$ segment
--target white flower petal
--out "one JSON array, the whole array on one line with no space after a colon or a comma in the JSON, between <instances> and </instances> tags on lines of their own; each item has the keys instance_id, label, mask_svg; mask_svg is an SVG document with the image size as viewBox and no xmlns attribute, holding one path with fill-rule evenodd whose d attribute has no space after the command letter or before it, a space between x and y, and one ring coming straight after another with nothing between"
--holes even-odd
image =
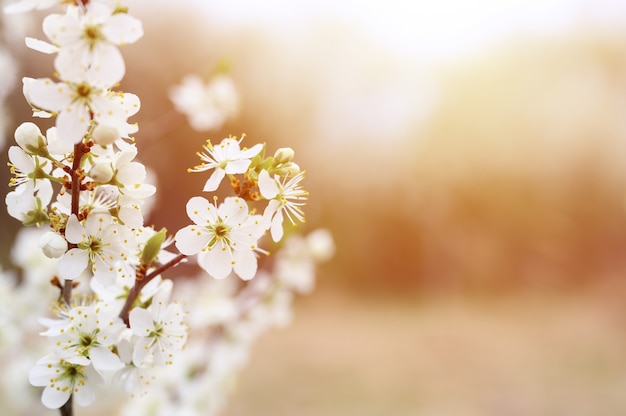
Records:
<instances>
[{"instance_id":1,"label":"white flower petal","mask_svg":"<svg viewBox=\"0 0 626 416\"><path fill-rule=\"evenodd\" d=\"M200 252L204 246L206 246L209 242L211 237L206 233L200 232L198 225L191 225L185 227L177 232L175 236L175 245L182 254L189 255L194 255Z\"/></svg>"},{"instance_id":2,"label":"white flower petal","mask_svg":"<svg viewBox=\"0 0 626 416\"><path fill-rule=\"evenodd\" d=\"M32 49L42 53L49 54L57 53L59 50L59 48L47 42L37 39L29 37L25 37L25 42L26 46Z\"/></svg>"},{"instance_id":3,"label":"white flower petal","mask_svg":"<svg viewBox=\"0 0 626 416\"><path fill-rule=\"evenodd\" d=\"M248 149L243 150L239 155L239 157L246 158L251 158L255 156L262 150L263 146L263 145L259 143Z\"/></svg>"},{"instance_id":4,"label":"white flower petal","mask_svg":"<svg viewBox=\"0 0 626 416\"><path fill-rule=\"evenodd\" d=\"M58 266L59 276L64 279L68 280L72 280L78 277L88 266L88 255L87 251L74 248L66 252L59 262Z\"/></svg>"},{"instance_id":5,"label":"white flower petal","mask_svg":"<svg viewBox=\"0 0 626 416\"><path fill-rule=\"evenodd\" d=\"M203 189L204 192L211 192L217 190L226 173L224 169L216 168L209 179L207 181Z\"/></svg>"},{"instance_id":6,"label":"white flower petal","mask_svg":"<svg viewBox=\"0 0 626 416\"><path fill-rule=\"evenodd\" d=\"M136 366L140 366L144 361L150 349L153 339L147 337L143 337L138 339L134 347L132 361Z\"/></svg>"},{"instance_id":7,"label":"white flower petal","mask_svg":"<svg viewBox=\"0 0 626 416\"><path fill-rule=\"evenodd\" d=\"M222 245L224 244L220 242L214 246L211 250L202 251L198 256L198 264L210 275L216 279L222 279L228 276L232 270L232 256L230 250Z\"/></svg>"},{"instance_id":8,"label":"white flower petal","mask_svg":"<svg viewBox=\"0 0 626 416\"><path fill-rule=\"evenodd\" d=\"M82 241L86 237L86 233L85 228L80 222L75 215L71 215L68 219L66 226L65 232L65 236L67 240L71 243L77 244Z\"/></svg>"},{"instance_id":9,"label":"white flower petal","mask_svg":"<svg viewBox=\"0 0 626 416\"><path fill-rule=\"evenodd\" d=\"M104 347L95 347L90 349L89 357L95 369L101 371L115 371L120 369L124 367L124 365L120 360L118 356L108 349Z\"/></svg>"},{"instance_id":10,"label":"white flower petal","mask_svg":"<svg viewBox=\"0 0 626 416\"><path fill-rule=\"evenodd\" d=\"M215 206L209 202L206 198L196 196L191 198L186 205L186 212L189 217L194 223L203 226L207 224L207 220L214 221L217 219L217 215Z\"/></svg>"},{"instance_id":11,"label":"white flower petal","mask_svg":"<svg viewBox=\"0 0 626 416\"><path fill-rule=\"evenodd\" d=\"M47 386L44 390L41 398L43 405L50 409L58 409L66 403L70 397L70 392L62 389L52 388Z\"/></svg>"},{"instance_id":12,"label":"white flower petal","mask_svg":"<svg viewBox=\"0 0 626 416\"><path fill-rule=\"evenodd\" d=\"M257 259L253 251L249 250L236 250L233 254L234 259L235 263L233 267L235 272L240 278L244 280L248 280L252 279L255 275L257 270Z\"/></svg>"},{"instance_id":13,"label":"white flower petal","mask_svg":"<svg viewBox=\"0 0 626 416\"><path fill-rule=\"evenodd\" d=\"M47 385L52 375L54 375L54 369L42 364L49 364L53 363L58 360L51 357L45 357L38 361L37 365L32 368L29 373L29 382L34 386L43 386Z\"/></svg>"},{"instance_id":14,"label":"white flower petal","mask_svg":"<svg viewBox=\"0 0 626 416\"><path fill-rule=\"evenodd\" d=\"M88 108L78 101L73 103L60 111L56 122L57 134L65 140L70 141L75 144L80 142L84 138L90 123L90 116Z\"/></svg>"},{"instance_id":15,"label":"white flower petal","mask_svg":"<svg viewBox=\"0 0 626 416\"><path fill-rule=\"evenodd\" d=\"M143 36L143 30L141 21L127 14L119 13L111 16L105 23L102 28L102 32L108 41L120 45L133 43Z\"/></svg>"},{"instance_id":16,"label":"white flower petal","mask_svg":"<svg viewBox=\"0 0 626 416\"><path fill-rule=\"evenodd\" d=\"M232 174L236 174L245 173L250 165L252 160L246 159L240 159L238 160L233 160L228 163L225 168L225 173Z\"/></svg>"},{"instance_id":17,"label":"white flower petal","mask_svg":"<svg viewBox=\"0 0 626 416\"><path fill-rule=\"evenodd\" d=\"M261 195L266 199L270 199L274 198L278 194L279 190L278 186L275 180L271 178L269 174L266 170L262 170L259 175L258 184Z\"/></svg>"},{"instance_id":18,"label":"white flower petal","mask_svg":"<svg viewBox=\"0 0 626 416\"><path fill-rule=\"evenodd\" d=\"M283 217L282 210L278 210L272 220L270 230L273 241L277 242L281 240L283 235L283 227L282 225L283 221Z\"/></svg>"},{"instance_id":19,"label":"white flower petal","mask_svg":"<svg viewBox=\"0 0 626 416\"><path fill-rule=\"evenodd\" d=\"M81 40L82 31L79 22L75 16L69 15L51 14L44 19L42 24L44 32L52 42L58 45L64 46L73 44Z\"/></svg>"},{"instance_id":20,"label":"white flower petal","mask_svg":"<svg viewBox=\"0 0 626 416\"><path fill-rule=\"evenodd\" d=\"M133 332L137 335L142 336L147 336L153 326L153 322L152 315L150 312L143 308L136 307L131 310L129 317L130 326Z\"/></svg>"},{"instance_id":21,"label":"white flower petal","mask_svg":"<svg viewBox=\"0 0 626 416\"><path fill-rule=\"evenodd\" d=\"M25 95L28 101L38 108L52 112L57 112L66 107L72 102L70 87L64 83L56 83L48 78L39 79L23 78L24 89Z\"/></svg>"}]
</instances>

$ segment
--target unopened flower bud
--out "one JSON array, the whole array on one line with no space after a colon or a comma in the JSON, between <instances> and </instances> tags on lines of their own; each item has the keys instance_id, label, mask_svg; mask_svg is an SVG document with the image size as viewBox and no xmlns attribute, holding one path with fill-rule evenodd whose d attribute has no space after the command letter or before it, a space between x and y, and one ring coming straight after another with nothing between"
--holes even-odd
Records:
<instances>
[{"instance_id":1,"label":"unopened flower bud","mask_svg":"<svg viewBox=\"0 0 626 416\"><path fill-rule=\"evenodd\" d=\"M106 146L112 143L119 138L120 138L120 134L116 128L99 124L95 128L93 132L93 139L95 143L102 146Z\"/></svg>"},{"instance_id":2,"label":"unopened flower bud","mask_svg":"<svg viewBox=\"0 0 626 416\"><path fill-rule=\"evenodd\" d=\"M294 157L294 150L288 147L284 148L281 148L277 149L274 155L274 159L275 159L277 165L279 165L287 163L292 161Z\"/></svg>"},{"instance_id":3,"label":"unopened flower bud","mask_svg":"<svg viewBox=\"0 0 626 416\"><path fill-rule=\"evenodd\" d=\"M297 175L300 171L300 167L294 162L287 162L279 167L279 168L274 171L281 176L289 176L289 177Z\"/></svg>"},{"instance_id":4,"label":"unopened flower bud","mask_svg":"<svg viewBox=\"0 0 626 416\"><path fill-rule=\"evenodd\" d=\"M103 184L109 182L113 177L115 173L111 164L106 162L101 162L103 163L98 163L93 166L89 171L88 175L93 178L95 182Z\"/></svg>"},{"instance_id":5,"label":"unopened flower bud","mask_svg":"<svg viewBox=\"0 0 626 416\"><path fill-rule=\"evenodd\" d=\"M40 145L46 145L45 139L42 135L41 131L37 125L31 122L24 122L17 128L14 134L15 139L17 143L21 148L29 153L32 153L39 149Z\"/></svg>"},{"instance_id":6,"label":"unopened flower bud","mask_svg":"<svg viewBox=\"0 0 626 416\"><path fill-rule=\"evenodd\" d=\"M53 231L49 231L41 236L39 243L40 247L45 255L49 258L53 259L55 258L59 258L67 251L68 247L67 242L64 237Z\"/></svg>"}]
</instances>

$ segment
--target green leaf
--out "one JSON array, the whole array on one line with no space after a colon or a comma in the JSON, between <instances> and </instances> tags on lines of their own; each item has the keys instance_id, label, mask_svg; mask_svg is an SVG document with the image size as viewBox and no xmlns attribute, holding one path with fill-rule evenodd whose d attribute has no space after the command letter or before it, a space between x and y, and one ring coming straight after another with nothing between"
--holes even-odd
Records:
<instances>
[{"instance_id":1,"label":"green leaf","mask_svg":"<svg viewBox=\"0 0 626 416\"><path fill-rule=\"evenodd\" d=\"M141 263L145 265L151 264L155 259L159 253L162 245L166 237L167 231L165 227L151 237L147 242L142 253L141 258Z\"/></svg>"}]
</instances>

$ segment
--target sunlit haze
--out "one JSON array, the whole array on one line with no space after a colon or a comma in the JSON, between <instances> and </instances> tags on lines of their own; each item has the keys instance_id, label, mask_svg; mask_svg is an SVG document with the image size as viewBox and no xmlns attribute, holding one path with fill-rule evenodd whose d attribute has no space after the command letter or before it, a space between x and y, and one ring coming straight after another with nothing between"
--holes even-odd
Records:
<instances>
[{"instance_id":1,"label":"sunlit haze","mask_svg":"<svg viewBox=\"0 0 626 416\"><path fill-rule=\"evenodd\" d=\"M455 0L430 1L378 0L361 1L357 0L326 0L313 2L278 0L260 2L251 0L201 2L213 17L224 19L226 24L262 26L289 33L300 30L307 30L313 25L326 21L340 21L349 28L362 32L400 53L418 56L423 61L449 59L492 45L504 42L520 35L544 36L588 26L602 26L607 29L621 25L626 21L626 3L618 0L477 0L473 1Z\"/></svg>"}]
</instances>

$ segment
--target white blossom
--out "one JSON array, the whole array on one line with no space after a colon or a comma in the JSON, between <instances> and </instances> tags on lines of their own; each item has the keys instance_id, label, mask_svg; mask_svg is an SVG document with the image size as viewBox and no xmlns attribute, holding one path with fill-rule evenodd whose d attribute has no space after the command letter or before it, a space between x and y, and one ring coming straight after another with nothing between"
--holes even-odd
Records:
<instances>
[{"instance_id":1,"label":"white blossom","mask_svg":"<svg viewBox=\"0 0 626 416\"><path fill-rule=\"evenodd\" d=\"M29 380L32 385L37 386L45 386L42 396L42 403L47 407L51 409L56 409L61 407L67 402L71 395L79 405L86 406L92 403L95 398L95 385L101 382L101 379L89 364L88 358L75 356L68 360L52 355L48 355L39 360L36 366L32 368L29 374Z\"/></svg>"},{"instance_id":2,"label":"white blossom","mask_svg":"<svg viewBox=\"0 0 626 416\"><path fill-rule=\"evenodd\" d=\"M117 275L117 270L121 267L120 262L127 261L129 253L134 244L132 233L125 227L120 225L110 214L97 213L88 216L84 224L79 221L75 215L71 215L68 220L65 233L67 241L77 245L63 255L59 263L59 274L61 278L72 280L79 276L89 265L94 277L100 280L106 285L114 283Z\"/></svg>"},{"instance_id":3,"label":"white blossom","mask_svg":"<svg viewBox=\"0 0 626 416\"><path fill-rule=\"evenodd\" d=\"M103 3L90 3L84 12L80 12L79 8L69 7L65 15L57 14L51 14L44 19L43 26L44 32L47 36L59 49L55 62L55 66L62 79L75 79L81 72L96 71L102 82L111 85L121 80L125 71L124 61L117 45L132 43L138 40L143 34L141 22L135 18L125 13L114 13L115 9Z\"/></svg>"},{"instance_id":4,"label":"white blossom","mask_svg":"<svg viewBox=\"0 0 626 416\"><path fill-rule=\"evenodd\" d=\"M28 383L42 388L41 402L50 409L58 409L70 400L83 407L94 402L97 384L112 384L138 399L105 407L121 414L205 416L217 414L223 407L236 373L247 363L252 342L267 328L289 322L293 293L311 290L315 263L329 256L334 247L330 238L290 238L275 260L259 268L258 253L270 254L257 245L268 229L275 242L282 237L285 215L292 223L305 220L301 208L308 196L300 186L303 176L290 148L279 148L273 156L265 157L265 144L241 147L243 139L229 136L214 146L209 140L198 155L202 161L190 172L211 172L202 190L215 192L227 175L239 196L225 198L221 204L198 196L187 201L186 212L192 224L180 229L173 240L166 232L143 224L151 205L149 197L156 191L151 173L138 159L133 135L139 128L128 121L142 106L137 95L116 90L126 70L119 46L137 41L144 34L141 22L128 14L122 0L93 0L78 2L59 0L20 0L5 7L9 13L61 6L64 11L47 16L42 25L46 40L26 38L26 46L54 58L54 78L22 78L23 93L35 117L54 118L44 135L35 123L24 122L14 131L17 145L8 149L13 189L4 197L9 214L25 224L39 226L20 233L11 253L15 265L24 270L16 287L0 284L0 297L7 304L0 308L0 364L8 375L0 401L20 401L19 406L5 406L10 414L42 413L28 407L34 390L26 388ZM206 83L193 75L171 90L170 98L196 130L219 128L239 111L238 97L231 78L220 74ZM187 260L185 256L195 256L200 267L215 279L178 279L176 297L185 299L184 304L170 301L174 283L161 277L165 270ZM27 351L30 370L21 371L24 394L10 397L21 381L14 376L15 357ZM45 350L34 339L42 324L47 328L40 333L49 344ZM263 215L256 214L264 199L268 202ZM99 389L100 401L113 397ZM0 101L7 94L0 84ZM173 241L179 253L168 250ZM56 317L35 319L52 312ZM244 285L233 274L252 283Z\"/></svg>"},{"instance_id":5,"label":"white blossom","mask_svg":"<svg viewBox=\"0 0 626 416\"><path fill-rule=\"evenodd\" d=\"M148 356L152 356L155 364L161 366L172 363L173 355L184 347L187 337L187 326L184 320L184 312L181 305L177 303L169 303L171 291L171 281L164 281L163 285L155 295L149 308L135 307L130 313L129 320L132 331L140 339L136 342L133 352L133 363L140 366Z\"/></svg>"},{"instance_id":6,"label":"white blossom","mask_svg":"<svg viewBox=\"0 0 626 416\"><path fill-rule=\"evenodd\" d=\"M197 153L203 163L189 170L192 172L202 172L210 169L214 169L214 171L205 184L203 191L215 191L219 186L226 174L240 174L246 172L251 163L250 159L258 154L263 148L262 144L257 144L249 149L240 149L239 143L244 139L242 135L241 139L237 140L231 137L223 139L219 145L215 146L209 141L202 147L207 153Z\"/></svg>"},{"instance_id":7,"label":"white blossom","mask_svg":"<svg viewBox=\"0 0 626 416\"><path fill-rule=\"evenodd\" d=\"M8 193L5 198L5 202L7 206L7 211L12 217L17 219L25 225L32 225L41 226L50 220L47 213L47 208L50 203L52 196L52 187L43 187L37 190L31 182L28 182L24 185L15 190Z\"/></svg>"},{"instance_id":8,"label":"white blossom","mask_svg":"<svg viewBox=\"0 0 626 416\"><path fill-rule=\"evenodd\" d=\"M111 351L111 347L119 341L122 331L126 328L121 319L109 311L105 304L99 303L92 303L88 305L72 307L68 310L61 313L60 319L44 321L49 328L42 335L49 337L54 346L54 352L60 357L71 362L75 362L75 357L83 357L88 359L90 364L99 372L106 371L119 370L123 365L116 354Z\"/></svg>"},{"instance_id":9,"label":"white blossom","mask_svg":"<svg viewBox=\"0 0 626 416\"><path fill-rule=\"evenodd\" d=\"M304 214L301 208L305 203L308 193L301 188L300 182L303 178L303 171L292 178L281 178L276 174L272 180L267 171L263 170L259 175L259 179L258 183L260 192L263 197L270 200L264 212L264 218L271 223L270 228L272 239L276 242L280 241L283 235L283 221L285 214L292 224L296 224L294 218L300 222L304 222Z\"/></svg>"},{"instance_id":10,"label":"white blossom","mask_svg":"<svg viewBox=\"0 0 626 416\"><path fill-rule=\"evenodd\" d=\"M134 162L133 160L137 154L137 149L132 147L127 150L118 152L114 161L114 173L113 182L119 189L121 193L130 197L139 199L143 199L153 195L156 189L152 184L145 183L146 177L146 170L144 165L138 162Z\"/></svg>"},{"instance_id":11,"label":"white blossom","mask_svg":"<svg viewBox=\"0 0 626 416\"><path fill-rule=\"evenodd\" d=\"M253 278L257 269L257 259L255 253L258 239L263 235L265 228L261 215L249 215L246 201L237 197L228 197L218 208L203 197L193 197L188 202L186 208L188 216L195 223L178 231L175 236L176 246L182 254L191 255L198 254L198 263L208 273L215 278L219 279L224 278L233 271L245 281Z\"/></svg>"},{"instance_id":12,"label":"white blossom","mask_svg":"<svg viewBox=\"0 0 626 416\"><path fill-rule=\"evenodd\" d=\"M113 127L124 126L128 117L128 110L116 94L109 91L111 84L100 78L94 70L88 70L75 74L75 78L56 83L48 78L37 79L23 78L24 94L29 102L35 109L40 110L57 115L56 125L59 139L73 145L83 139L93 119L96 123ZM37 111L35 115L40 116L41 112Z\"/></svg>"},{"instance_id":13,"label":"white blossom","mask_svg":"<svg viewBox=\"0 0 626 416\"><path fill-rule=\"evenodd\" d=\"M50 162L37 156L28 154L21 148L17 146L11 146L8 152L11 170L11 173L15 176L10 181L10 186L16 186L18 191L28 183L32 183L32 188L37 191L43 188L49 188L44 191L52 193L52 186L47 176L52 171L52 166Z\"/></svg>"}]
</instances>

